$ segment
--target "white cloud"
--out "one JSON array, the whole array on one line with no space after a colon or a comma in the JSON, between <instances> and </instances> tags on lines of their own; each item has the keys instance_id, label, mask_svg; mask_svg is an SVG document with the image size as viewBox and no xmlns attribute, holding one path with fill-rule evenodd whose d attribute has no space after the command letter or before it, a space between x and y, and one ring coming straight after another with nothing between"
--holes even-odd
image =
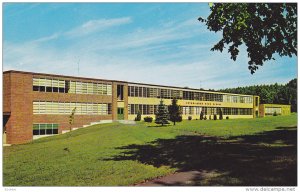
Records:
<instances>
[{"instance_id":1,"label":"white cloud","mask_svg":"<svg viewBox=\"0 0 300 192\"><path fill-rule=\"evenodd\" d=\"M49 36L43 37L32 41L32 43L40 43L45 42L56 39L60 36L60 33L56 33L54 34L53 34Z\"/></svg>"},{"instance_id":2,"label":"white cloud","mask_svg":"<svg viewBox=\"0 0 300 192\"><path fill-rule=\"evenodd\" d=\"M206 32L201 32L197 21L189 20L179 23L170 23L152 28L144 28L119 35L103 36L100 34L93 36L89 36L91 34L132 22L131 17L125 17L116 19L102 19L89 21L67 32L58 33L29 42L15 44L8 42L4 42L3 59L3 67L5 71L10 69L49 73L69 75L77 75L77 63L80 58L80 76L107 79L123 80L128 81L176 86L188 86L194 88L199 88L200 84L205 88L222 88L240 86L254 84L257 82L262 82L270 76L270 82L274 74L281 70L284 62L280 63L273 68L270 65L263 73L259 73L255 77L251 76L247 68L247 54L241 51L236 62L231 61L229 53L222 53L209 51L213 43L205 44L201 44L201 38L208 39ZM74 39L66 39L71 35ZM277 78L277 80L283 80L283 78Z\"/></svg>"},{"instance_id":3,"label":"white cloud","mask_svg":"<svg viewBox=\"0 0 300 192\"><path fill-rule=\"evenodd\" d=\"M106 30L112 27L118 26L131 23L132 21L133 20L129 17L122 17L124 18L107 19L91 20L85 23L80 26L70 30L64 34L70 37L78 37L91 34L91 33L95 33L101 31Z\"/></svg>"}]
</instances>

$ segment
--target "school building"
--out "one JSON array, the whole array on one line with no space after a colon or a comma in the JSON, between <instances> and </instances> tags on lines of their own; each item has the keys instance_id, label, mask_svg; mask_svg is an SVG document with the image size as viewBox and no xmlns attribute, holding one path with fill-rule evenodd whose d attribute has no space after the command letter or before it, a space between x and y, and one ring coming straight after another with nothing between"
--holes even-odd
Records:
<instances>
[{"instance_id":1,"label":"school building","mask_svg":"<svg viewBox=\"0 0 300 192\"><path fill-rule=\"evenodd\" d=\"M59 134L69 130L79 128L92 123L119 120L134 120L139 110L142 115L142 120L146 115L155 118L155 112L161 98L166 105L170 105L173 97L177 98L182 111L182 117L187 120L190 115L194 119L198 119L202 110L206 116L222 113L224 118L229 117L230 119L239 118L254 118L259 116L260 105L258 96L225 93L178 87L137 83L122 81L68 76L18 71L7 71L3 73L3 133L5 135L4 143L11 144L17 144L29 142L36 137L47 135ZM74 123L69 125L70 115L75 107Z\"/></svg>"}]
</instances>

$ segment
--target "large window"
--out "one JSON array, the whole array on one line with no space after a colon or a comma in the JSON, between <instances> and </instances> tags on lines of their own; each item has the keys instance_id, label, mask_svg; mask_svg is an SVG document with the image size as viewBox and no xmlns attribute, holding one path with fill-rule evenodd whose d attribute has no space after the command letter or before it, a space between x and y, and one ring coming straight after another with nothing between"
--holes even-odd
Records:
<instances>
[{"instance_id":1,"label":"large window","mask_svg":"<svg viewBox=\"0 0 300 192\"><path fill-rule=\"evenodd\" d=\"M222 112L222 114L225 115L252 115L253 113L253 109L251 108L224 108L208 107L203 107L202 109L205 115L212 115L216 114L219 115L220 113L221 110Z\"/></svg>"},{"instance_id":2,"label":"large window","mask_svg":"<svg viewBox=\"0 0 300 192\"><path fill-rule=\"evenodd\" d=\"M266 107L265 110L265 115L274 115L275 112L277 115L281 115L282 111L283 110L279 107Z\"/></svg>"},{"instance_id":3,"label":"large window","mask_svg":"<svg viewBox=\"0 0 300 192\"><path fill-rule=\"evenodd\" d=\"M33 124L33 135L47 135L58 134L58 124L48 123L36 123L38 124Z\"/></svg>"},{"instance_id":4,"label":"large window","mask_svg":"<svg viewBox=\"0 0 300 192\"><path fill-rule=\"evenodd\" d=\"M252 96L232 95L228 94L214 93L201 92L193 91L186 91L175 89L170 89L149 87L135 86L128 86L128 96L131 97L142 97L159 98L170 99L174 98L186 100L208 101L222 102L237 103L252 103L253 101Z\"/></svg>"},{"instance_id":5,"label":"large window","mask_svg":"<svg viewBox=\"0 0 300 192\"><path fill-rule=\"evenodd\" d=\"M75 114L82 115L106 115L111 114L111 104L109 103L86 103L66 102L46 101L33 101L33 114L56 114L69 115L73 112L72 111L76 106Z\"/></svg>"},{"instance_id":6,"label":"large window","mask_svg":"<svg viewBox=\"0 0 300 192\"><path fill-rule=\"evenodd\" d=\"M102 83L87 82L75 81L65 80L55 79L37 78L33 78L33 91L46 92L53 92L66 93L87 94L111 95L112 95L112 84Z\"/></svg>"},{"instance_id":7,"label":"large window","mask_svg":"<svg viewBox=\"0 0 300 192\"><path fill-rule=\"evenodd\" d=\"M64 80L56 79L37 78L36 78L33 78L33 91L46 92L56 92L65 93L66 89L65 90L66 85Z\"/></svg>"},{"instance_id":8,"label":"large window","mask_svg":"<svg viewBox=\"0 0 300 192\"><path fill-rule=\"evenodd\" d=\"M154 115L157 109L157 105L153 105L137 104L129 104L128 107L128 113L129 115L133 115L138 113L139 110L142 115Z\"/></svg>"}]
</instances>

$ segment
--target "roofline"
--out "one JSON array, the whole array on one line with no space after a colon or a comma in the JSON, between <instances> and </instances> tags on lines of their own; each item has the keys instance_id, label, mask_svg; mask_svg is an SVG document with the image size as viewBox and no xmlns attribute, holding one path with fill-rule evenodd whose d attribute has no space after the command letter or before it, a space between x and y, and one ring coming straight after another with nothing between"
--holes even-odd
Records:
<instances>
[{"instance_id":1,"label":"roofline","mask_svg":"<svg viewBox=\"0 0 300 192\"><path fill-rule=\"evenodd\" d=\"M7 70L9 71L4 71L3 74L10 73L18 73L29 74L38 75L55 76L67 78L76 78L88 80L105 81L109 81L114 82L131 84L142 85L151 86L168 88L179 89L190 91L205 92L212 93L227 94L245 96L256 96L254 95L248 95L242 94L228 93L215 91L205 90L204 89L202 90L194 88L178 87L174 86L170 86L153 84L142 83L123 81L117 80L101 79L95 78L91 78L76 76L61 75L57 74L41 73L24 71L12 70Z\"/></svg>"},{"instance_id":2,"label":"roofline","mask_svg":"<svg viewBox=\"0 0 300 192\"><path fill-rule=\"evenodd\" d=\"M289 104L274 104L269 103L265 104L259 104L262 105L268 105L281 106L292 106Z\"/></svg>"},{"instance_id":3,"label":"roofline","mask_svg":"<svg viewBox=\"0 0 300 192\"><path fill-rule=\"evenodd\" d=\"M89 80L108 81L116 82L129 83L125 81L114 80L102 79L94 78L90 78L77 76L63 75L57 74L43 73L31 72L25 71L9 70L8 71L4 71L3 74L8 73L17 73L28 74L39 75L54 76L68 78L76 78Z\"/></svg>"}]
</instances>

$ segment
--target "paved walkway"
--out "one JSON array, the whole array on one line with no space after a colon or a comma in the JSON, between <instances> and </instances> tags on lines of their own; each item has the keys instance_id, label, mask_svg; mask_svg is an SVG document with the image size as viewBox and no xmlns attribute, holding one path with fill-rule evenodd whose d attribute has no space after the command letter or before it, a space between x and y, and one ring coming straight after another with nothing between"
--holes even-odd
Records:
<instances>
[{"instance_id":1,"label":"paved walkway","mask_svg":"<svg viewBox=\"0 0 300 192\"><path fill-rule=\"evenodd\" d=\"M195 178L196 178L203 174L202 173L198 171L189 171L185 172L181 172L177 173L167 176L159 178L153 180L138 184L135 186L194 186L195 184Z\"/></svg>"}]
</instances>

